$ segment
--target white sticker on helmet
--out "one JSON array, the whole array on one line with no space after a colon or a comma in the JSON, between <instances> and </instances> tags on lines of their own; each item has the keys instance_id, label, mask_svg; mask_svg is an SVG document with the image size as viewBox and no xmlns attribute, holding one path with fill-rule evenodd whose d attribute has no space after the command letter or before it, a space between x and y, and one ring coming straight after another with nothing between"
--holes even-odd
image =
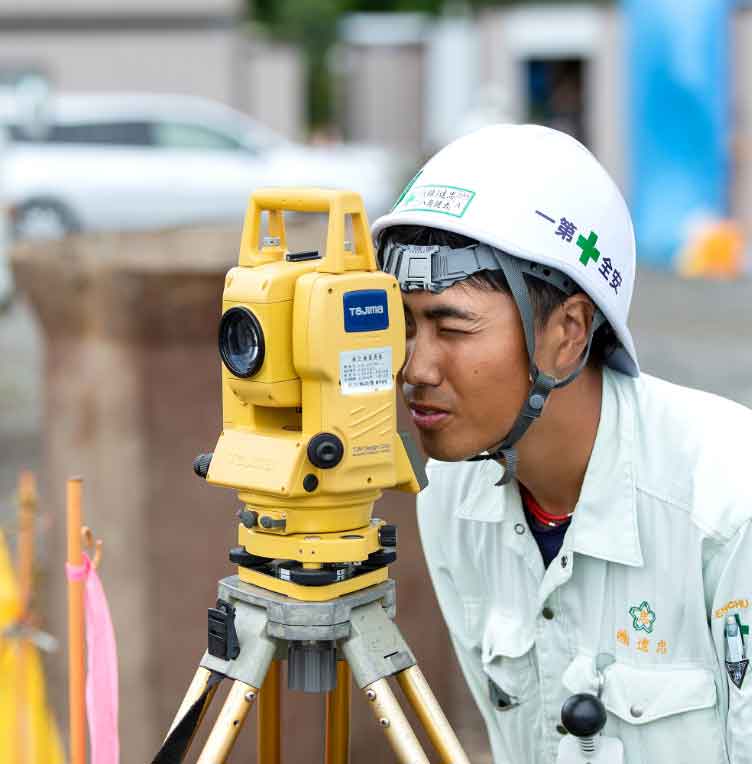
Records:
<instances>
[{"instance_id":1,"label":"white sticker on helmet","mask_svg":"<svg viewBox=\"0 0 752 764\"><path fill-rule=\"evenodd\" d=\"M395 209L394 213L418 211L424 211L433 212L459 218L463 216L475 196L475 192L468 189L445 185L415 185L409 189L408 193L404 196Z\"/></svg>"}]
</instances>

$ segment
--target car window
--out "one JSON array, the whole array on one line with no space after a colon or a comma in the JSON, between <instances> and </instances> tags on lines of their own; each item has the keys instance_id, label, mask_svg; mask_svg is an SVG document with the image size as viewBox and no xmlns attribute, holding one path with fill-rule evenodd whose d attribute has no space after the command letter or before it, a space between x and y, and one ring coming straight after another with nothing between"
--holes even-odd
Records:
<instances>
[{"instance_id":1,"label":"car window","mask_svg":"<svg viewBox=\"0 0 752 764\"><path fill-rule=\"evenodd\" d=\"M11 136L13 140L21 142L59 143L72 144L102 144L122 146L151 146L150 133L146 122L106 122L54 124L40 137L35 137L17 126L11 127Z\"/></svg>"},{"instance_id":2,"label":"car window","mask_svg":"<svg viewBox=\"0 0 752 764\"><path fill-rule=\"evenodd\" d=\"M154 125L154 139L157 146L166 148L204 150L239 150L245 148L241 142L230 135L199 125L174 122L161 122Z\"/></svg>"}]
</instances>

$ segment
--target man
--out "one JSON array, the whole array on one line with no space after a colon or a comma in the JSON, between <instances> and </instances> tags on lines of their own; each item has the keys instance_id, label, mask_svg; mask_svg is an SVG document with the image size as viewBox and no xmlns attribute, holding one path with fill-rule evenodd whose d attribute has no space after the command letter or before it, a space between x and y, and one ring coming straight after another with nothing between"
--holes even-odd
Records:
<instances>
[{"instance_id":1,"label":"man","mask_svg":"<svg viewBox=\"0 0 752 764\"><path fill-rule=\"evenodd\" d=\"M561 706L575 693L598 694L608 712L599 751L627 764L752 764L752 679L747 674L752 594L752 481L748 480L752 411L718 397L678 387L641 373L627 322L635 271L635 244L629 212L614 183L592 155L574 139L543 127L498 125L459 139L434 156L410 183L391 212L373 225L382 267L396 276L404 293L408 348L401 386L428 456L429 485L418 499L419 524L430 573L462 669L485 722L496 764L534 764L588 760L561 721Z\"/></svg>"}]
</instances>

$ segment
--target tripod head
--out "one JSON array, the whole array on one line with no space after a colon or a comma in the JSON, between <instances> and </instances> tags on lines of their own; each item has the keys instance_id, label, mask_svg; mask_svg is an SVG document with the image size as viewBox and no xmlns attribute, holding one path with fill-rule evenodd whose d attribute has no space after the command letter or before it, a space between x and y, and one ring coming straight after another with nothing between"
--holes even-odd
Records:
<instances>
[{"instance_id":1,"label":"tripod head","mask_svg":"<svg viewBox=\"0 0 752 764\"><path fill-rule=\"evenodd\" d=\"M405 357L405 332L400 290L395 278L378 270L362 200L356 193L318 189L260 189L253 194L243 228L238 266L227 272L218 340L222 364L223 429L213 454L199 455L193 468L210 483L236 489L245 509L240 512L239 546L231 552L241 579L300 599L324 600L386 580L386 564L394 559L395 529L372 517L373 504L388 487L416 493L426 484L421 462L408 436L397 432L395 381ZM286 245L284 211L329 213L324 257L316 251L289 253ZM262 214L268 214L268 235L261 239ZM352 225L352 245L345 241L347 215Z\"/></svg>"}]
</instances>

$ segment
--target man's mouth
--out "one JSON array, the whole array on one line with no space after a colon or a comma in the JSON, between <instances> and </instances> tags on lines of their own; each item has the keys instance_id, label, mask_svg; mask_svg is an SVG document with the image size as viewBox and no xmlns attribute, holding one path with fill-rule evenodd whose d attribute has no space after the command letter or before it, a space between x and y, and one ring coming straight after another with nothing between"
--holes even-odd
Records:
<instances>
[{"instance_id":1,"label":"man's mouth","mask_svg":"<svg viewBox=\"0 0 752 764\"><path fill-rule=\"evenodd\" d=\"M423 430L434 429L447 420L450 415L448 411L426 404L422 404L411 402L408 404L413 420L417 427Z\"/></svg>"}]
</instances>

